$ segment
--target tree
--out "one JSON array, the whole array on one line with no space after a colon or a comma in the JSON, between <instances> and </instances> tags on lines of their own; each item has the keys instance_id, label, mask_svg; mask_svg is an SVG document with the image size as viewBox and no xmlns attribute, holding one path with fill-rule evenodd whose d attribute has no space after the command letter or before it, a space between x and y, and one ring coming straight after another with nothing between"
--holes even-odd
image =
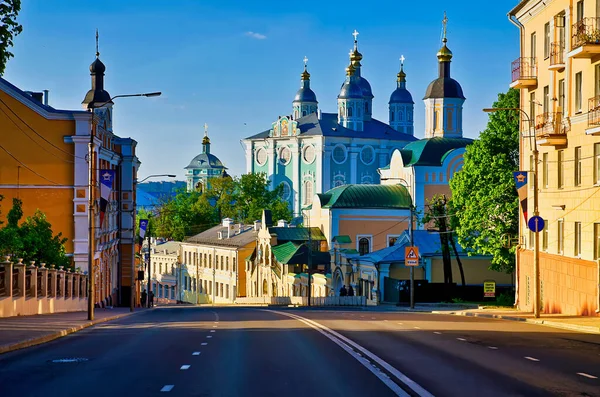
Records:
<instances>
[{"instance_id":1,"label":"tree","mask_svg":"<svg viewBox=\"0 0 600 397\"><path fill-rule=\"evenodd\" d=\"M277 220L282 219L290 221L292 214L287 202L283 200L282 196L283 192L283 185L278 185L272 190L269 189L271 183L265 173L249 173L241 176L237 181L238 188L235 197L235 206L237 217L245 223L250 223L261 218L263 209L267 209L271 211L273 220Z\"/></svg>"},{"instance_id":2,"label":"tree","mask_svg":"<svg viewBox=\"0 0 600 397\"><path fill-rule=\"evenodd\" d=\"M22 32L22 26L16 22L17 17L21 7L21 0L0 0L0 76L3 75L8 60L15 55L8 49L13 46L13 39Z\"/></svg>"},{"instance_id":3,"label":"tree","mask_svg":"<svg viewBox=\"0 0 600 397\"><path fill-rule=\"evenodd\" d=\"M450 181L453 203L458 220L456 231L460 244L465 248L470 249L469 253L487 254L492 256L491 269L498 271L513 272L515 247L507 248L503 242L506 235L516 236L518 232L518 199L513 180L513 172L519 169L519 111L499 111L490 114L487 126L478 139L466 148L463 168ZM498 101L494 103L494 107L519 108L519 91L512 89L505 94L498 94Z\"/></svg>"}]
</instances>

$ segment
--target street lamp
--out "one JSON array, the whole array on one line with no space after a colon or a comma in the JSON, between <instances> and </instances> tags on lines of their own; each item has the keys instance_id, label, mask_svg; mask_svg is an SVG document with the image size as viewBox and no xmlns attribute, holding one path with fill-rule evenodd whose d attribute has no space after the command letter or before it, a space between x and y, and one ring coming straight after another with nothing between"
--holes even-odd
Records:
<instances>
[{"instance_id":1,"label":"street lamp","mask_svg":"<svg viewBox=\"0 0 600 397\"><path fill-rule=\"evenodd\" d=\"M410 246L413 247L414 243L413 221L414 213L415 208L412 194L411 193L410 215L409 224L409 228ZM414 299L414 266L410 266L410 308L413 309L415 304ZM392 178L401 181L399 182L404 182L406 188L409 189L409 194L411 189L410 184L403 178L400 177L396 178ZM406 260L405 265L406 267Z\"/></svg>"},{"instance_id":2,"label":"street lamp","mask_svg":"<svg viewBox=\"0 0 600 397\"><path fill-rule=\"evenodd\" d=\"M89 228L88 233L89 246L88 261L88 320L94 321L95 287L95 273L93 264L95 251L94 242L94 224L95 216L94 212L95 196L95 182L94 178L95 154L95 149L93 123L93 118L92 116L90 130L90 140L88 144L89 179L88 206L88 224ZM113 99L127 97L153 97L160 96L162 92L152 92L150 93L130 94L118 95L110 98L109 101L101 103L91 102L87 105L88 110L93 113L94 109L102 107L107 104L112 104ZM132 263L132 278L133 276L133 265Z\"/></svg>"},{"instance_id":3,"label":"street lamp","mask_svg":"<svg viewBox=\"0 0 600 397\"><path fill-rule=\"evenodd\" d=\"M159 177L164 177L175 178L176 176L177 175L169 174L153 174L155 175L150 175L140 181L137 181L136 179L136 184L138 184L142 183L148 179L150 178Z\"/></svg>"},{"instance_id":4,"label":"street lamp","mask_svg":"<svg viewBox=\"0 0 600 397\"><path fill-rule=\"evenodd\" d=\"M531 134L532 125L531 118L525 111L520 108L486 108L482 111L489 113L500 111L519 111L525 116L528 122L529 128L530 147L533 147L534 179L533 177L534 203L533 217L539 216L538 199L538 168L539 154L536 137ZM533 313L535 318L540 318L540 279L539 256L539 230L534 230L535 239L534 237L534 296ZM533 145L531 143L531 139L533 136Z\"/></svg>"}]
</instances>

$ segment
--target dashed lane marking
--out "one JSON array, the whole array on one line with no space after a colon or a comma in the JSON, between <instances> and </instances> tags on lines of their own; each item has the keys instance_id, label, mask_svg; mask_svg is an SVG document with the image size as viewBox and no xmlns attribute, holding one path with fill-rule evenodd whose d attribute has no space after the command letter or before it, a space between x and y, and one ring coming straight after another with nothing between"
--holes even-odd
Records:
<instances>
[{"instance_id":1,"label":"dashed lane marking","mask_svg":"<svg viewBox=\"0 0 600 397\"><path fill-rule=\"evenodd\" d=\"M488 346L489 349L496 350L498 349L498 347L492 346Z\"/></svg>"},{"instance_id":2,"label":"dashed lane marking","mask_svg":"<svg viewBox=\"0 0 600 397\"><path fill-rule=\"evenodd\" d=\"M419 327L415 326L414 329L422 329Z\"/></svg>"},{"instance_id":3,"label":"dashed lane marking","mask_svg":"<svg viewBox=\"0 0 600 397\"><path fill-rule=\"evenodd\" d=\"M403 325L404 324L400 322L396 323L399 325Z\"/></svg>"},{"instance_id":4,"label":"dashed lane marking","mask_svg":"<svg viewBox=\"0 0 600 397\"><path fill-rule=\"evenodd\" d=\"M466 339L464 338L456 338L457 340L462 341L466 341Z\"/></svg>"},{"instance_id":5,"label":"dashed lane marking","mask_svg":"<svg viewBox=\"0 0 600 397\"><path fill-rule=\"evenodd\" d=\"M205 346L209 343L206 342L201 343L202 346Z\"/></svg>"},{"instance_id":6,"label":"dashed lane marking","mask_svg":"<svg viewBox=\"0 0 600 397\"><path fill-rule=\"evenodd\" d=\"M212 333L213 333L217 332L214 330L209 331Z\"/></svg>"},{"instance_id":7,"label":"dashed lane marking","mask_svg":"<svg viewBox=\"0 0 600 397\"><path fill-rule=\"evenodd\" d=\"M524 358L531 361L538 362L541 360L532 357L526 356Z\"/></svg>"},{"instance_id":8,"label":"dashed lane marking","mask_svg":"<svg viewBox=\"0 0 600 397\"><path fill-rule=\"evenodd\" d=\"M174 385L166 385L159 391L164 392L170 392L174 387Z\"/></svg>"},{"instance_id":9,"label":"dashed lane marking","mask_svg":"<svg viewBox=\"0 0 600 397\"><path fill-rule=\"evenodd\" d=\"M585 373L579 372L577 374L584 377L591 379L598 379L598 377Z\"/></svg>"},{"instance_id":10,"label":"dashed lane marking","mask_svg":"<svg viewBox=\"0 0 600 397\"><path fill-rule=\"evenodd\" d=\"M187 370L192 366L190 365L182 365L180 368L180 370Z\"/></svg>"},{"instance_id":11,"label":"dashed lane marking","mask_svg":"<svg viewBox=\"0 0 600 397\"><path fill-rule=\"evenodd\" d=\"M213 338L211 337L213 336L210 335L206 336L206 338Z\"/></svg>"},{"instance_id":12,"label":"dashed lane marking","mask_svg":"<svg viewBox=\"0 0 600 397\"><path fill-rule=\"evenodd\" d=\"M214 325L213 328L217 328L219 326Z\"/></svg>"},{"instance_id":13,"label":"dashed lane marking","mask_svg":"<svg viewBox=\"0 0 600 397\"><path fill-rule=\"evenodd\" d=\"M193 352L193 354L191 355L195 356L199 356L200 354L200 352Z\"/></svg>"},{"instance_id":14,"label":"dashed lane marking","mask_svg":"<svg viewBox=\"0 0 600 397\"><path fill-rule=\"evenodd\" d=\"M442 333L437 331L435 331L432 333L439 335L443 334Z\"/></svg>"}]
</instances>

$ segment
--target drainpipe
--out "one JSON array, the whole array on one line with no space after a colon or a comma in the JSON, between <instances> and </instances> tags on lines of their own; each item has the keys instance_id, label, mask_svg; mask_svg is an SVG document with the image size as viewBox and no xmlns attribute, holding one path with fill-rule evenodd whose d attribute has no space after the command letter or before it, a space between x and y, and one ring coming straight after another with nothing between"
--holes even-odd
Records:
<instances>
[{"instance_id":1,"label":"drainpipe","mask_svg":"<svg viewBox=\"0 0 600 397\"><path fill-rule=\"evenodd\" d=\"M521 244L518 244L515 250L515 301L514 306L518 308L519 300L519 249ZM519 29L520 41L520 57L523 57L524 45L524 26L514 15L509 13L507 16L510 22L514 25ZM519 130L519 157L522 158L521 144L522 136ZM519 222L518 226L519 230L519 243L520 243L520 239L522 226L522 220L519 215ZM523 90L519 90L520 100L520 104L524 103L523 102ZM519 124L519 129L522 127Z\"/></svg>"}]
</instances>

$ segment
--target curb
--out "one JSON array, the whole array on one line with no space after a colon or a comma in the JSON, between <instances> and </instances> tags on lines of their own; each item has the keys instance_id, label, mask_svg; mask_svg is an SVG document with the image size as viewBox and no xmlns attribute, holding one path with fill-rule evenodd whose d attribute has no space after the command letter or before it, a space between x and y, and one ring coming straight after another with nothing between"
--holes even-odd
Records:
<instances>
[{"instance_id":1,"label":"curb","mask_svg":"<svg viewBox=\"0 0 600 397\"><path fill-rule=\"evenodd\" d=\"M530 324L541 325L556 328L579 332L595 334L600 334L600 327L571 324L558 322L549 320L537 319L531 319L520 317L502 315L482 313L458 312L431 311L432 314L437 314L458 315L470 317L474 317L494 319L499 319L509 321L525 322Z\"/></svg>"},{"instance_id":2,"label":"curb","mask_svg":"<svg viewBox=\"0 0 600 397\"><path fill-rule=\"evenodd\" d=\"M132 312L134 313L129 312L91 321L87 321L86 323L73 327L61 330L54 333L33 338L11 344L4 345L0 345L0 355L6 353L30 347L49 342L98 324L119 319L125 317L147 312L145 311Z\"/></svg>"}]
</instances>

